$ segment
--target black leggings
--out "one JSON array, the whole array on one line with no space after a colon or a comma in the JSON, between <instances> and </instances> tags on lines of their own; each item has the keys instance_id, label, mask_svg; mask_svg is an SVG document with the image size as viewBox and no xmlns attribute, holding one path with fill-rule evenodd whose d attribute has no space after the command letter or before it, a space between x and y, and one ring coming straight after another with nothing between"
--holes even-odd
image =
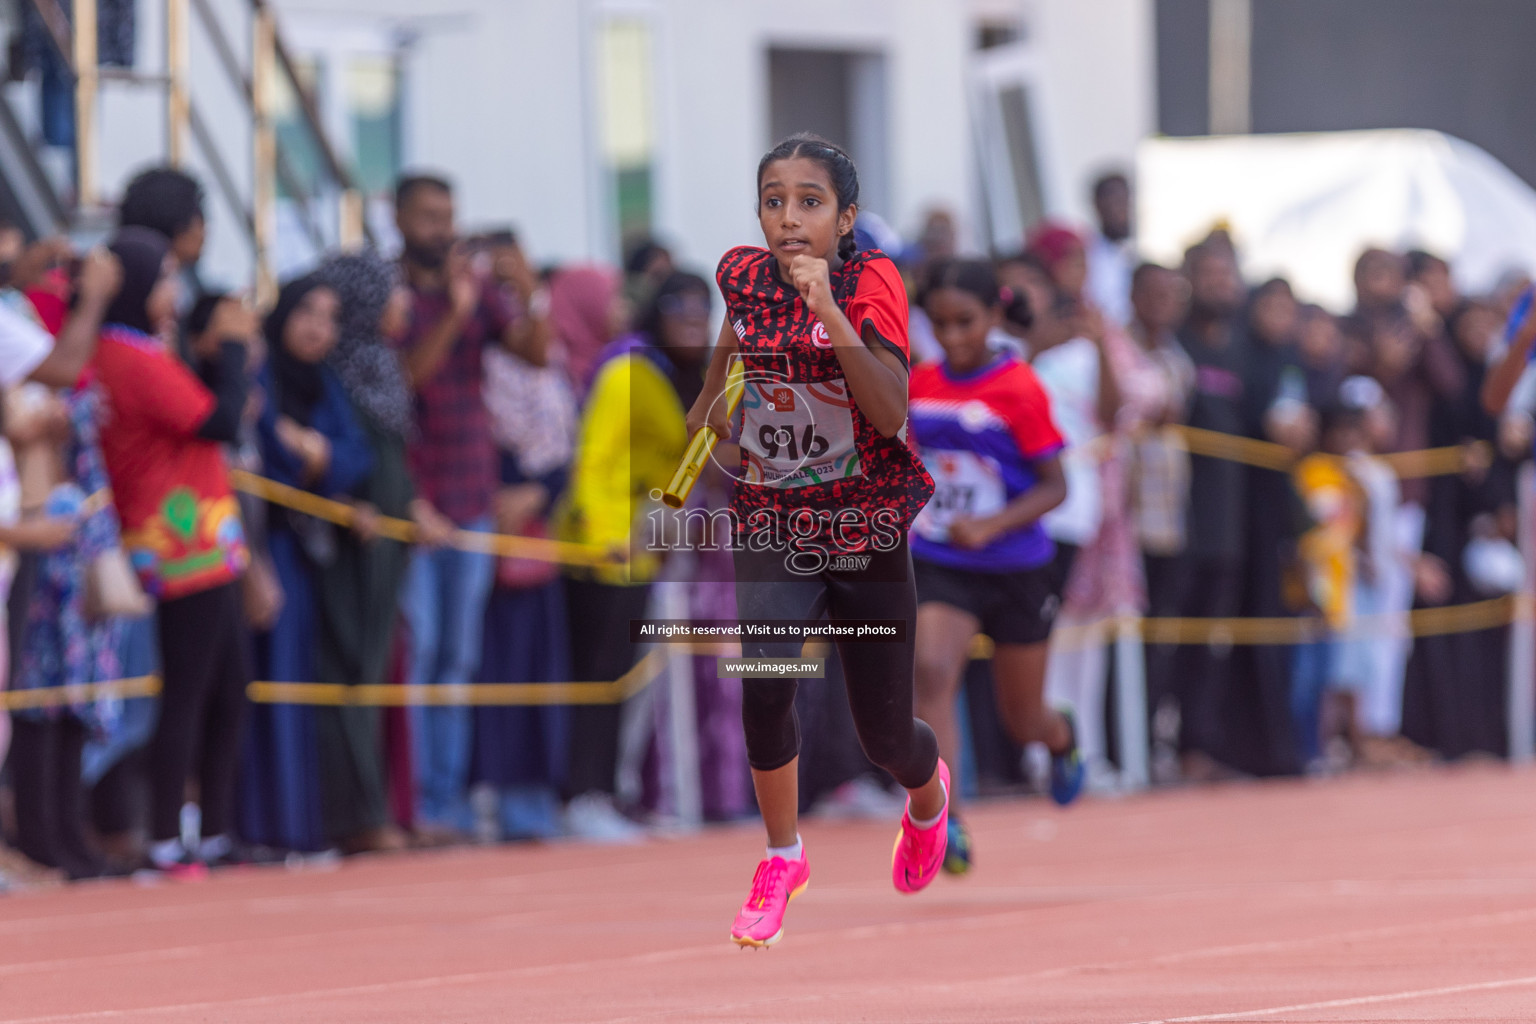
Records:
<instances>
[{"instance_id":1,"label":"black leggings","mask_svg":"<svg viewBox=\"0 0 1536 1024\"><path fill-rule=\"evenodd\" d=\"M18 848L31 859L48 867L63 868L73 879L94 874L95 860L84 838L83 793L81 783L81 757L86 738L85 725L67 713L56 719L13 716L14 731L10 755L15 794Z\"/></svg>"},{"instance_id":2,"label":"black leggings","mask_svg":"<svg viewBox=\"0 0 1536 1024\"><path fill-rule=\"evenodd\" d=\"M177 837L186 781L197 769L203 836L222 835L230 829L234 781L240 752L241 726L247 702L245 690L250 678L239 584L233 583L161 603L157 609L163 684L158 725L148 749L151 796L151 839L161 841Z\"/></svg>"},{"instance_id":3,"label":"black leggings","mask_svg":"<svg viewBox=\"0 0 1536 1024\"><path fill-rule=\"evenodd\" d=\"M565 587L571 637L571 664L573 680L609 682L621 678L637 661L637 647L630 640L630 620L644 617L650 589L648 585L613 585L568 578ZM621 704L574 705L569 711L569 742L565 796L573 798L590 793L615 794L623 708Z\"/></svg>"},{"instance_id":4,"label":"black leggings","mask_svg":"<svg viewBox=\"0 0 1536 1024\"><path fill-rule=\"evenodd\" d=\"M895 550L873 553L865 570L825 570L811 576L789 571L783 552L735 551L738 617L744 621L761 619L814 620L821 618L860 620L903 620L906 624L905 640L891 642L837 641L856 732L866 756L910 790L929 782L938 762L937 738L927 724L915 718L913 680L916 597L910 556L905 541ZM797 679L743 679L743 719L749 764L759 771L781 768L799 755L800 735L794 704ZM742 638L742 653L747 658L798 658L802 643Z\"/></svg>"}]
</instances>

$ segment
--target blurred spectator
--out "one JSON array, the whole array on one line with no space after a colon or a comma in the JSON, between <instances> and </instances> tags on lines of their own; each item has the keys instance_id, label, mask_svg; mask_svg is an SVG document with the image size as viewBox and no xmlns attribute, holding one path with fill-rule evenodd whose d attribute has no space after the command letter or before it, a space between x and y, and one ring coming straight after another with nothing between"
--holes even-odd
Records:
<instances>
[{"instance_id":1,"label":"blurred spectator","mask_svg":"<svg viewBox=\"0 0 1536 1024\"><path fill-rule=\"evenodd\" d=\"M339 379L326 362L337 341L338 296L318 274L312 274L285 284L263 326L269 356L259 379L266 397L258 425L264 475L279 483L330 498L345 498L371 471L372 454ZM319 755L314 709L301 704L270 704L253 708L247 725L240 789L240 835L249 842L282 849L314 852L327 846L322 817ZM269 518L268 549L285 599L274 623L257 640L257 669L261 679L279 682L316 681L316 650L318 638L317 571L335 561L338 528L323 520L278 507Z\"/></svg>"},{"instance_id":2,"label":"blurred spectator","mask_svg":"<svg viewBox=\"0 0 1536 1024\"><path fill-rule=\"evenodd\" d=\"M98 500L87 509L84 498L106 486L96 442L95 391L73 388L63 402L37 385L38 392L9 391L28 375L80 373L70 358L61 366L47 329L26 297L10 288L0 299L0 382L9 393L4 410L5 439L0 440L0 545L0 598L9 594L19 548L44 551L19 598L27 603L26 619L16 660L15 684L24 689L115 678L113 623L86 622L85 576L93 559L118 545L117 519L111 505ZM114 709L111 703L79 702L74 705L14 713L16 734L11 745L11 715L0 715L0 763L4 763L8 746L16 803L18 844L31 860L76 878L99 875L104 867L84 841L79 753L89 726L109 727ZM67 328L74 353L89 356L104 313L122 278L115 259L99 249L86 259L77 286L80 300ZM62 250L51 242L24 250L18 242L4 263L11 283L29 284ZM41 471L33 512L22 522L23 494L11 446ZM11 674L9 637L0 638L0 691Z\"/></svg>"},{"instance_id":3,"label":"blurred spectator","mask_svg":"<svg viewBox=\"0 0 1536 1024\"><path fill-rule=\"evenodd\" d=\"M1356 291L1356 314L1367 314L1399 306L1407 283L1407 265L1403 257L1388 250L1373 247L1363 250L1357 258L1353 272L1353 280Z\"/></svg>"},{"instance_id":4,"label":"blurred spectator","mask_svg":"<svg viewBox=\"0 0 1536 1024\"><path fill-rule=\"evenodd\" d=\"M37 68L40 77L39 118L43 143L51 146L71 148L75 147L75 74L67 58L61 54L39 6L28 4L17 9L22 27L17 49L12 52L12 61L21 56L26 68ZM97 0L97 59L100 66L133 68L136 43L137 4L132 0ZM72 8L66 4L63 9L67 18Z\"/></svg>"},{"instance_id":5,"label":"blurred spectator","mask_svg":"<svg viewBox=\"0 0 1536 1024\"><path fill-rule=\"evenodd\" d=\"M1186 505L1187 543L1181 556L1146 558L1152 616L1229 618L1237 613L1241 596L1245 509L1244 470L1240 463L1194 455L1191 460L1189 498ZM1227 243L1206 241L1187 252L1184 265L1191 289L1190 311L1177 336L1196 370L1187 424L1200 429L1240 435L1244 432L1244 386L1249 347L1238 318L1245 296L1235 257ZM1229 678L1230 648L1154 645L1147 650L1148 706L1157 715L1176 709L1178 725L1177 743L1186 776L1211 777L1224 739L1221 709Z\"/></svg>"},{"instance_id":6,"label":"blurred spectator","mask_svg":"<svg viewBox=\"0 0 1536 1024\"><path fill-rule=\"evenodd\" d=\"M1130 322L1132 312L1130 298L1136 255L1132 234L1131 193L1127 175L1113 171L1094 181L1092 194L1099 227L1088 242L1088 296L1110 322L1123 326Z\"/></svg>"},{"instance_id":7,"label":"blurred spectator","mask_svg":"<svg viewBox=\"0 0 1536 1024\"><path fill-rule=\"evenodd\" d=\"M548 353L551 328L549 321L550 299L548 289L528 259L513 229L505 228L480 236L478 243L484 251L484 268L476 268L499 290L515 314L518 343Z\"/></svg>"},{"instance_id":8,"label":"blurred spectator","mask_svg":"<svg viewBox=\"0 0 1536 1024\"><path fill-rule=\"evenodd\" d=\"M1290 475L1313 525L1301 536L1298 551L1307 604L1320 615L1319 627L1324 635L1295 649L1289 702L1294 736L1302 766L1312 773L1322 769L1322 710L1324 697L1338 670L1339 631L1349 625L1354 613L1356 579L1358 575L1356 549L1365 533L1368 516L1368 497L1344 458L1368 457L1369 442L1364 409L1336 405L1323 410L1319 450L1300 459Z\"/></svg>"},{"instance_id":9,"label":"blurred spectator","mask_svg":"<svg viewBox=\"0 0 1536 1024\"><path fill-rule=\"evenodd\" d=\"M73 387L94 353L101 319L121 279L116 260L103 250L94 250L83 263L77 307L55 339L19 287L33 283L45 267L66 252L55 239L28 247L14 227L0 225L0 269L8 285L0 294L0 389L4 437L0 437L0 545L0 599L7 599L18 569L18 550L48 549L65 543L74 530L66 524L39 519L25 523L20 522L26 503L13 445L45 442L42 465L46 473L52 459L45 446L50 434L62 441L69 427L61 409L43 391L18 391L26 381L53 387ZM10 637L0 637L0 691L10 676ZM0 714L0 765L10 742L9 716ZM51 414L29 399L40 393L53 409ZM36 506L46 497L47 480L32 501Z\"/></svg>"},{"instance_id":10,"label":"blurred spectator","mask_svg":"<svg viewBox=\"0 0 1536 1024\"><path fill-rule=\"evenodd\" d=\"M592 385L600 354L608 344L621 336L628 328L632 307L621 289L618 275L609 268L593 265L578 265L558 269L553 273L550 283L550 315L552 326L574 394L579 402L584 402Z\"/></svg>"},{"instance_id":11,"label":"blurred spectator","mask_svg":"<svg viewBox=\"0 0 1536 1024\"><path fill-rule=\"evenodd\" d=\"M1169 425L1183 423L1194 384L1195 368L1174 334L1184 321L1189 305L1189 284L1177 271L1150 263L1140 265L1133 275L1131 288L1132 320L1128 328L1129 337L1156 366L1167 399L1160 419L1150 421L1136 443L1131 501L1137 518L1137 535L1144 554L1168 557L1182 552L1185 544L1185 510L1190 469L1188 452L1181 439L1167 429Z\"/></svg>"},{"instance_id":12,"label":"blurred spectator","mask_svg":"<svg viewBox=\"0 0 1536 1024\"><path fill-rule=\"evenodd\" d=\"M1115 326L1106 326L1098 341L1102 357L1100 377L1111 394L1102 396L1098 413L1108 429L1094 447L1102 513L1097 532L1079 554L1063 593L1063 624L1094 624L1117 616L1143 614L1148 606L1132 483L1137 441L1155 428L1183 416L1190 372L1186 357L1173 357L1159 350L1149 351ZM1108 783L1108 747L1105 732L1106 645L1115 638L1102 635L1075 651L1053 651L1050 667L1050 691L1070 699L1078 711L1079 743L1093 786ZM1174 290L1158 314L1173 315L1182 308L1182 295ZM1152 471L1169 468L1165 459Z\"/></svg>"},{"instance_id":13,"label":"blurred spectator","mask_svg":"<svg viewBox=\"0 0 1536 1024\"><path fill-rule=\"evenodd\" d=\"M582 413L568 491L555 516L561 538L630 557L627 565L568 568L566 583L568 617L573 637L571 667L577 681L616 681L636 662L637 646L630 642L629 621L643 616L660 559L634 540L651 492L665 487L686 444L683 408L674 381L678 355L692 362L704 353L667 350L648 338L632 335L608 343L598 355ZM615 841L634 839L636 829L614 809L621 706L586 705L572 708L570 762L566 781L568 829L580 836ZM563 287L571 270L553 279L552 312L559 337L570 343L570 326L561 311L577 312L590 340L598 335L597 325L616 314L616 288L611 279L603 290L595 272L583 271L584 302L565 301Z\"/></svg>"},{"instance_id":14,"label":"blurred spectator","mask_svg":"<svg viewBox=\"0 0 1536 1024\"><path fill-rule=\"evenodd\" d=\"M1059 222L1043 221L1030 232L1025 244L1025 254L1039 263L1046 271L1064 308L1074 313L1090 299L1085 293L1088 271L1086 251L1082 236L1074 230Z\"/></svg>"},{"instance_id":15,"label":"blurred spectator","mask_svg":"<svg viewBox=\"0 0 1536 1024\"><path fill-rule=\"evenodd\" d=\"M676 269L671 251L653 237L645 236L636 240L627 248L624 265L625 292L631 302L638 305L648 301L658 288Z\"/></svg>"},{"instance_id":16,"label":"blurred spectator","mask_svg":"<svg viewBox=\"0 0 1536 1024\"><path fill-rule=\"evenodd\" d=\"M397 268L372 251L330 256L317 272L339 299L338 342L327 359L345 391L373 456L370 472L353 492L361 510L399 519L412 519L415 493L408 470L407 445L414 431L411 392L390 340L404 335L412 305ZM412 552L405 545L339 531L334 558L316 571L316 591L320 620L316 667L320 682L353 686L384 684L399 615L399 602ZM401 847L404 837L390 824L383 745L383 714L378 706L350 705L315 708L323 817L327 841L353 853Z\"/></svg>"},{"instance_id":17,"label":"blurred spectator","mask_svg":"<svg viewBox=\"0 0 1536 1024\"><path fill-rule=\"evenodd\" d=\"M1516 546L1518 514L1517 471L1529 448L1521 443L1511 453L1499 449L1501 421L1487 413L1480 400L1492 355L1499 342L1503 318L1492 301L1463 299L1445 323L1467 381L1459 397L1437 401L1431 418L1430 445L1436 447L1484 442L1494 445L1491 459L1471 461L1463 473L1430 479L1423 552L1444 564L1451 580L1450 603L1460 604L1505 593L1520 580L1524 562ZM1459 757L1472 751L1503 752L1506 744L1507 629L1498 629L1418 639L1404 685L1403 734L1449 757ZM1510 566L1508 576L1482 571L1482 564Z\"/></svg>"},{"instance_id":18,"label":"blurred spectator","mask_svg":"<svg viewBox=\"0 0 1536 1024\"><path fill-rule=\"evenodd\" d=\"M702 811L708 820L730 820L751 809L750 783L741 722L741 686L737 680L720 680L713 655L690 657L698 734ZM636 332L669 355L670 377L683 408L691 407L701 390L712 341L710 318L712 287L702 276L679 271L669 276L638 316ZM736 611L734 569L729 548L721 544L704 544L673 554L667 577L685 581L689 614L697 619L732 618ZM722 445L696 484L686 507L691 510L719 510L728 505L733 479L718 467L734 465L729 449ZM668 779L675 755L666 724L671 710L666 692L658 690L654 721L658 774ZM660 809L665 813L676 809L663 800Z\"/></svg>"},{"instance_id":19,"label":"blurred spectator","mask_svg":"<svg viewBox=\"0 0 1536 1024\"><path fill-rule=\"evenodd\" d=\"M235 440L246 401L246 349L255 330L254 317L233 306L220 307L212 329L221 339L215 390L210 391L168 350L160 337L174 329L176 298L176 263L165 236L145 228L119 230L110 247L123 264L123 286L108 310L94 367L112 409L111 428L102 435L103 453L123 524L124 541L147 592L158 599L163 682L160 717L150 749L151 799L150 860L159 870L193 872L197 859L219 859L231 850L231 802L249 674L238 580L248 561L243 532L219 445ZM180 820L185 784L195 765L198 769L203 838L197 852L182 847Z\"/></svg>"},{"instance_id":20,"label":"blurred spectator","mask_svg":"<svg viewBox=\"0 0 1536 1024\"><path fill-rule=\"evenodd\" d=\"M887 250L887 254L900 262L909 282L920 282L926 278L927 268L938 262L954 258L957 251L957 229L953 213L946 208L936 207L926 212L918 241L903 252ZM943 351L934 335L931 323L921 303L913 302L909 314L909 347L913 364L943 359ZM1022 346L1009 346L1018 356L1023 357ZM866 220L866 215L861 212L860 221Z\"/></svg>"},{"instance_id":21,"label":"blurred spectator","mask_svg":"<svg viewBox=\"0 0 1536 1024\"><path fill-rule=\"evenodd\" d=\"M1345 339L1337 319L1317 305L1308 304L1300 307L1296 358L1305 376L1308 404L1315 409L1322 409L1336 400L1339 387L1346 374L1346 358Z\"/></svg>"},{"instance_id":22,"label":"blurred spectator","mask_svg":"<svg viewBox=\"0 0 1536 1024\"><path fill-rule=\"evenodd\" d=\"M1311 452L1317 445L1317 414L1310 405L1306 376L1299 364L1297 349L1299 308L1287 280L1275 277L1252 291L1245 320L1248 344L1243 396L1243 436L1280 444L1299 453ZM1293 687L1293 647L1289 645L1244 645L1232 653L1230 686L1223 700L1226 725L1222 758L1231 766L1255 775L1293 774L1301 769L1289 708ZM1304 516L1291 477L1282 470L1252 465L1240 467L1244 481L1241 617L1274 618L1296 613L1282 601L1283 569L1295 552L1299 522Z\"/></svg>"},{"instance_id":23,"label":"blurred spectator","mask_svg":"<svg viewBox=\"0 0 1536 1024\"><path fill-rule=\"evenodd\" d=\"M1000 285L1006 292L1008 301L1032 302L1043 300L1054 292L1038 261L1021 252L998 259L996 268ZM1026 360L1030 352L1029 339L1034 317L1055 314L1050 310L1038 310L1030 305L1032 323L1028 327L1007 318L989 333L989 346L995 351L1005 351ZM934 358L942 358L942 351L931 338L935 353ZM921 306L914 308L914 314L921 311Z\"/></svg>"},{"instance_id":24,"label":"blurred spectator","mask_svg":"<svg viewBox=\"0 0 1536 1024\"><path fill-rule=\"evenodd\" d=\"M118 518L110 502L87 496L100 495L108 485L96 434L100 397L94 386L74 389L65 397L68 429L64 445L55 452L55 484L42 511L46 522L69 524L73 538L43 555L30 596L30 614L15 685L22 690L95 683L120 678L118 647L122 627L115 609L104 607L100 576L93 577L93 565L119 547ZM111 731L122 706L117 698L97 698L15 713L11 768L15 784L18 846L28 857L47 866L61 868L71 880L100 876L107 867L86 842L84 796L81 778L83 748L88 734L103 735Z\"/></svg>"},{"instance_id":25,"label":"blurred spectator","mask_svg":"<svg viewBox=\"0 0 1536 1024\"><path fill-rule=\"evenodd\" d=\"M206 239L203 189L197 180L182 170L169 167L155 167L141 172L130 181L124 192L119 208L119 227L143 227L159 232L169 241L182 278L177 307L178 317L184 317L202 296L204 289L197 270Z\"/></svg>"},{"instance_id":26,"label":"blurred spectator","mask_svg":"<svg viewBox=\"0 0 1536 1024\"><path fill-rule=\"evenodd\" d=\"M1015 279L1029 304L1033 317L1028 336L1031 364L1052 401L1053 416L1068 445L1062 456L1068 484L1068 499L1043 517L1044 526L1058 548L1059 587L1065 588L1076 553L1097 535L1104 513L1094 442L1114 420L1120 402L1102 347L1103 320L1059 291L1048 266L1032 260L1017 266Z\"/></svg>"},{"instance_id":27,"label":"blurred spectator","mask_svg":"<svg viewBox=\"0 0 1536 1024\"><path fill-rule=\"evenodd\" d=\"M495 500L495 522L499 534L546 537L550 507L564 490L574 445L576 402L563 370L554 366L536 366L502 349L488 349L485 354L485 398L500 459L500 487ZM498 835L507 839L548 838L561 834L559 799L568 761L570 708L553 706L475 708L473 780L489 783L496 790ZM570 640L564 590L557 562L503 556L497 561L496 580L485 614L485 631L477 679L491 683L554 682L572 679Z\"/></svg>"},{"instance_id":28,"label":"blurred spectator","mask_svg":"<svg viewBox=\"0 0 1536 1024\"><path fill-rule=\"evenodd\" d=\"M1379 383L1367 377L1351 377L1341 386L1339 400L1344 409L1363 411L1363 430L1351 431L1348 471L1366 499L1363 537L1357 555L1359 570L1354 576L1349 604L1354 617L1344 633L1332 684L1345 695L1346 729L1356 761L1364 765L1389 764L1411 756L1414 748L1399 737L1403 715L1405 642L1399 622L1386 621L1386 615L1403 609L1399 594L1405 586L1411 591L1417 548L1404 545L1401 530L1401 489L1395 472L1375 455L1389 445L1395 432L1395 410Z\"/></svg>"},{"instance_id":29,"label":"blurred spectator","mask_svg":"<svg viewBox=\"0 0 1536 1024\"><path fill-rule=\"evenodd\" d=\"M411 465L420 503L416 518L435 520L425 539L441 544L449 540L453 528L485 533L492 528L492 504L497 485L497 458L483 398L483 355L487 346L501 344L539 366L545 361L544 339L526 318L517 318L495 283L477 278L456 238L453 194L447 182L427 175L402 178L396 190L396 219L405 246L401 259L415 309L401 349L407 376L416 395L417 436L411 447ZM410 678L413 685L461 685L469 682L481 653L483 619L494 568L491 556L446 546L415 552L401 601L413 638ZM472 729L472 710L464 706L417 706L411 712L419 823L423 833L450 839L467 833L471 819L466 799Z\"/></svg>"},{"instance_id":30,"label":"blurred spectator","mask_svg":"<svg viewBox=\"0 0 1536 1024\"><path fill-rule=\"evenodd\" d=\"M948 208L936 207L927 211L913 255L919 271L955 257L958 251L958 230L954 214Z\"/></svg>"},{"instance_id":31,"label":"blurred spectator","mask_svg":"<svg viewBox=\"0 0 1536 1024\"><path fill-rule=\"evenodd\" d=\"M1123 526L1125 506L1111 510L1106 503L1104 467L1117 483L1123 481L1106 439L1120 412L1120 390L1109 359L1104 319L1081 299L1083 255L1080 239L1066 228L1046 226L1033 233L1027 258L1039 269L1020 269L1018 279L1034 317L1028 333L1032 367L1051 402L1052 415L1066 443L1062 461L1068 487L1066 500L1043 516L1041 522L1056 545L1055 590L1063 598L1059 626L1083 626L1096 620L1105 604L1125 599L1134 605L1135 595L1109 594L1104 587L1123 535L1112 528L1104 534L1105 520L1117 517ZM1078 740L1086 745L1083 753L1101 764L1105 754L1102 728L1105 668L1103 646L1092 642L1070 650L1055 649L1049 661L1046 693L1075 705L1079 713ZM1107 542L1090 557L1082 558L1102 535Z\"/></svg>"},{"instance_id":32,"label":"blurred spectator","mask_svg":"<svg viewBox=\"0 0 1536 1024\"><path fill-rule=\"evenodd\" d=\"M1413 250L1406 254L1408 282L1422 289L1427 297L1435 314L1447 322L1463 301L1452 277L1450 264L1442 258L1421 250Z\"/></svg>"}]
</instances>

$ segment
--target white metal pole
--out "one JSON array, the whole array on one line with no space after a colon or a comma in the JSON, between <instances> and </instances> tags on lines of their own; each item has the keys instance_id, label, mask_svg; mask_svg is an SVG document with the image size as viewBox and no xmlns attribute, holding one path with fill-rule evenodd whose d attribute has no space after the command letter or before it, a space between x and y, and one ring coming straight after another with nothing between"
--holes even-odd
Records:
<instances>
[{"instance_id":1,"label":"white metal pole","mask_svg":"<svg viewBox=\"0 0 1536 1024\"><path fill-rule=\"evenodd\" d=\"M1533 582L1536 578L1536 499L1536 470L1529 462L1521 468L1518 483L1519 546L1525 565L1524 583L1517 597L1516 615L1510 630L1508 677L1508 755L1511 762L1522 763L1531 761L1536 750L1536 622L1533 618Z\"/></svg>"},{"instance_id":2,"label":"white metal pole","mask_svg":"<svg viewBox=\"0 0 1536 1024\"><path fill-rule=\"evenodd\" d=\"M1144 648L1139 617L1123 616L1116 621L1114 647L1116 674L1117 722L1121 788L1126 791L1144 790L1150 783L1150 753Z\"/></svg>"},{"instance_id":3,"label":"white metal pole","mask_svg":"<svg viewBox=\"0 0 1536 1024\"><path fill-rule=\"evenodd\" d=\"M1210 0L1208 113L1210 134L1247 134L1251 127L1251 79L1252 13L1251 0Z\"/></svg>"},{"instance_id":4,"label":"white metal pole","mask_svg":"<svg viewBox=\"0 0 1536 1024\"><path fill-rule=\"evenodd\" d=\"M694 690L694 659L692 654L680 651L669 656L667 670L668 696L668 729L675 811L681 824L690 828L699 826L703 819L696 701ZM686 620L690 617L686 582L667 581L657 585L662 591L660 618Z\"/></svg>"}]
</instances>

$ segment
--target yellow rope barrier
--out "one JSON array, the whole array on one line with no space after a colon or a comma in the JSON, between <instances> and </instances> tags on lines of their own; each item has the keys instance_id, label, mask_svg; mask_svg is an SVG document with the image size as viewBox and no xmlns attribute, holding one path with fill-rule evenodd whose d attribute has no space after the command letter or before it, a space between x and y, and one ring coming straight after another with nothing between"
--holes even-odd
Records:
<instances>
[{"instance_id":1,"label":"yellow rope barrier","mask_svg":"<svg viewBox=\"0 0 1536 1024\"><path fill-rule=\"evenodd\" d=\"M620 703L642 690L658 676L667 656L654 649L620 679L609 682L471 684L457 687L349 686L340 684L253 682L247 694L256 703L388 706L437 705L528 706ZM1126 617L1058 628L1053 642L1066 649L1099 643L1126 624L1136 629L1145 642L1155 644L1289 645L1310 642L1326 634L1315 618L1192 619ZM1507 596L1463 605L1414 610L1405 617L1380 615L1363 620L1366 630L1392 634L1402 629L1416 637L1471 632L1502 626L1532 614L1528 597ZM557 540L460 530L452 544L462 550L581 566L615 565L624 563L621 553ZM154 697L160 693L159 677L145 676L104 682L0 693L0 712L41 709L108 698ZM1295 462L1298 453L1280 444L1184 426L1176 428L1190 453L1284 472ZM230 477L234 488L258 498L350 529L357 522L354 507L235 468ZM1381 457L1404 479L1449 475L1489 465L1493 452L1491 444L1481 443L1406 452ZM380 516L375 529L379 537L414 544L418 529L410 521ZM993 655L992 640L979 635L972 644L971 657L985 660ZM717 645L672 645L673 652L728 654ZM105 488L89 496L86 507L93 510L112 498Z\"/></svg>"},{"instance_id":2,"label":"yellow rope barrier","mask_svg":"<svg viewBox=\"0 0 1536 1024\"><path fill-rule=\"evenodd\" d=\"M625 563L623 553L580 544L548 539L460 530L456 534L451 545L461 550L580 566L611 566ZM1288 470L1299 457L1295 450L1270 442L1180 425L1175 428L1190 453L1280 471ZM356 510L351 506L240 469L232 469L231 482L236 489L265 501L351 529L357 520ZM1492 448L1486 441L1469 445L1405 452L1382 457L1401 478L1408 479L1457 474L1472 468L1485 468L1491 462ZM415 543L418 528L410 521L381 516L376 520L378 536L404 543Z\"/></svg>"},{"instance_id":3,"label":"yellow rope barrier","mask_svg":"<svg viewBox=\"0 0 1536 1024\"><path fill-rule=\"evenodd\" d=\"M654 649L616 681L604 682L488 683L443 686L401 685L356 686L311 683L253 682L247 690L253 702L331 706L520 706L620 704L649 686L658 676L668 660L662 652Z\"/></svg>"},{"instance_id":4,"label":"yellow rope barrier","mask_svg":"<svg viewBox=\"0 0 1536 1024\"><path fill-rule=\"evenodd\" d=\"M150 675L95 683L12 691L0 691L0 711L15 711L43 709L116 697L125 698L158 696L162 684L158 676Z\"/></svg>"},{"instance_id":5,"label":"yellow rope barrier","mask_svg":"<svg viewBox=\"0 0 1536 1024\"><path fill-rule=\"evenodd\" d=\"M1176 430L1190 454L1234 461L1261 468L1283 471L1290 469L1300 456L1296 451L1280 444L1186 426L1176 426ZM1494 452L1489 442L1479 441L1466 445L1417 450L1380 456L1401 479L1411 479L1458 474L1474 468L1487 468Z\"/></svg>"},{"instance_id":6,"label":"yellow rope barrier","mask_svg":"<svg viewBox=\"0 0 1536 1024\"><path fill-rule=\"evenodd\" d=\"M260 681L249 684L247 694L254 703L323 706L527 706L616 704L624 702L654 683L672 654L735 656L730 645L699 643L656 646L621 677L610 682L483 683L454 686L360 685ZM1148 644L1235 645L1292 645L1316 640L1326 634L1316 618L1195 619L1189 618L1141 618L1130 616L1059 628L1052 641L1068 650L1101 642L1124 625L1134 627ZM1534 614L1530 597L1509 595L1461 605L1417 609L1403 616L1383 615L1362 616L1356 624L1377 635L1402 634L1420 637L1473 632L1504 626ZM31 710L104 699L158 696L162 684L156 675L103 682L0 693L0 711ZM991 659L995 646L990 638L980 634L974 639L969 656L981 660ZM818 639L803 646L803 657L827 656L832 646Z\"/></svg>"},{"instance_id":7,"label":"yellow rope barrier","mask_svg":"<svg viewBox=\"0 0 1536 1024\"><path fill-rule=\"evenodd\" d=\"M495 555L561 563L566 565L599 566L622 564L624 559L614 552L586 545L547 539L459 530L455 535L452 546L463 550ZM232 485L238 490L274 504L348 528L356 524L356 510L348 504L320 497L309 492L274 481L243 470L234 469L230 471ZM413 522L380 515L377 520L377 531L380 536L405 543L416 542L417 528Z\"/></svg>"}]
</instances>

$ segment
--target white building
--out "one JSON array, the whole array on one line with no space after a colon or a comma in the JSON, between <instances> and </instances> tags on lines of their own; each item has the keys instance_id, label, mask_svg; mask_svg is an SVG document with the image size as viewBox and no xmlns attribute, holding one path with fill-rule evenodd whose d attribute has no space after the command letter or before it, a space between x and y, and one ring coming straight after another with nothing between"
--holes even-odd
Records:
<instances>
[{"instance_id":1,"label":"white building","mask_svg":"<svg viewBox=\"0 0 1536 1024\"><path fill-rule=\"evenodd\" d=\"M954 209L969 247L1017 245L1024 219L1044 210L1087 219L1086 181L1105 165L1129 166L1153 119L1152 0L783 0L775 4L728 0L278 0L281 31L292 49L312 61L327 122L340 147L360 153L364 178L376 185L399 169L438 168L457 182L465 226L516 225L537 260L616 259L623 235L645 228L673 246L683 263L708 269L727 247L756 239L753 178L758 157L781 135L809 127L846 144L860 165L865 206L910 236L933 205ZM391 151L379 134L391 124L396 131ZM372 222L386 228L388 213L378 210ZM979 125L990 146L978 147Z\"/></svg>"},{"instance_id":2,"label":"white building","mask_svg":"<svg viewBox=\"0 0 1536 1024\"><path fill-rule=\"evenodd\" d=\"M1017 248L1025 225L1048 211L1087 221L1087 181L1104 166L1131 166L1136 144L1154 128L1154 0L607 0L270 0L280 37L312 94L333 150L372 198L370 222L385 241L391 236L388 185L402 169L437 169L456 181L465 228L516 226L536 261L615 260L627 235L650 233L670 244L684 264L707 271L725 248L756 240L753 175L760 155L793 130L815 130L849 147L862 170L863 206L911 239L933 206L953 211L967 249ZM182 159L207 185L211 242L202 268L206 279L238 286L253 278L253 200L253 0L182 0L192 114ZM163 73L169 68L166 24L175 0L138 0L134 79L103 77L99 95L96 173L102 200L113 202L134 170L167 159L170 133ZM279 274L291 273L337 236L339 196L284 75L274 74L265 93L274 101L281 167L272 251ZM71 191L69 150L40 147L38 76L33 69L0 86L15 131L0 123L0 187L49 180L60 195ZM0 191L0 205L23 211L39 231L69 222L37 196ZM13 22L16 8L0 5L0 23Z\"/></svg>"}]
</instances>

